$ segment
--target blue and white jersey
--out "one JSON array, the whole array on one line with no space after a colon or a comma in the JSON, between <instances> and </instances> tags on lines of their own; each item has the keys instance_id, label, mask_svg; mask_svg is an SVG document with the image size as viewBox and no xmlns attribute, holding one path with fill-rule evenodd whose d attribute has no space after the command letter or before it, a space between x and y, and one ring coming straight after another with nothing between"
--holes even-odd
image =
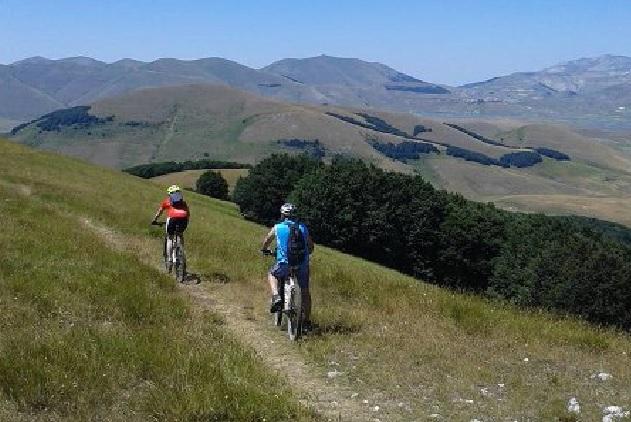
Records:
<instances>
[{"instance_id":1,"label":"blue and white jersey","mask_svg":"<svg viewBox=\"0 0 631 422\"><path fill-rule=\"evenodd\" d=\"M307 241L309 234L307 227L304 224L295 222L288 219L275 225L274 228L276 237L277 251L276 259L278 263L288 263L288 244L290 233L290 225L297 224L302 233L305 244L305 256L302 265L307 264L309 259L308 243Z\"/></svg>"}]
</instances>

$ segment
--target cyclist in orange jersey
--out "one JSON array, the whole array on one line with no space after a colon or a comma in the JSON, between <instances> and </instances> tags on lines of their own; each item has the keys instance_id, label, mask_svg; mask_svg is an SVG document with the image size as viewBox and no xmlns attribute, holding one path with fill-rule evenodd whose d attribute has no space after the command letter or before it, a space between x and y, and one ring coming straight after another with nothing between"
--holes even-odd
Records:
<instances>
[{"instance_id":1,"label":"cyclist in orange jersey","mask_svg":"<svg viewBox=\"0 0 631 422\"><path fill-rule=\"evenodd\" d=\"M167 190L168 195L161 203L155 215L152 223L156 223L161 214L166 211L167 217L165 226L166 230L165 245L165 252L168 259L167 265L170 271L172 264L171 260L172 254L172 244L175 233L179 233L183 243L183 234L187 227L190 215L190 211L187 204L184 200L180 187L176 185L172 185Z\"/></svg>"}]
</instances>

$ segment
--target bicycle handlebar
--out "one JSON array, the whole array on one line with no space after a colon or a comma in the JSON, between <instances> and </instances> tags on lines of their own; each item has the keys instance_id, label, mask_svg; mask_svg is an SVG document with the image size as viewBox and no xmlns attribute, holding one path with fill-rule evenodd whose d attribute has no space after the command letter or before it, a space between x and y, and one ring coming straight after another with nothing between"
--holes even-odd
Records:
<instances>
[{"instance_id":1,"label":"bicycle handlebar","mask_svg":"<svg viewBox=\"0 0 631 422\"><path fill-rule=\"evenodd\" d=\"M158 226L163 226L167 223L166 222L158 221L153 221L152 220L151 225Z\"/></svg>"},{"instance_id":2,"label":"bicycle handlebar","mask_svg":"<svg viewBox=\"0 0 631 422\"><path fill-rule=\"evenodd\" d=\"M265 256L273 256L274 254L274 252L268 249L261 249L260 252Z\"/></svg>"}]
</instances>

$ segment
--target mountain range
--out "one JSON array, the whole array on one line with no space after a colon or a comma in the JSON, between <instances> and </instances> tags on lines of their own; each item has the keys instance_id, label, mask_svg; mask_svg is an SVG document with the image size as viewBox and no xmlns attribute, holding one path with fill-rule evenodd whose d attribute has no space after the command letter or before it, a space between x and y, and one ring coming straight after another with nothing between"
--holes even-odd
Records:
<instances>
[{"instance_id":1,"label":"mountain range","mask_svg":"<svg viewBox=\"0 0 631 422\"><path fill-rule=\"evenodd\" d=\"M555 120L596 127L631 127L631 58L607 55L570 61L535 72L521 72L459 87L451 87L421 80L381 64L352 58L322 56L303 59L283 59L261 69L254 69L223 58L205 58L191 61L166 58L146 62L130 59L107 63L86 57L77 57L52 60L41 57L35 57L0 66L0 131L57 109L86 104L141 88L196 84L214 84L225 85L259 95L296 103L335 105L409 112L430 116L447 117L508 117L529 120Z\"/></svg>"}]
</instances>

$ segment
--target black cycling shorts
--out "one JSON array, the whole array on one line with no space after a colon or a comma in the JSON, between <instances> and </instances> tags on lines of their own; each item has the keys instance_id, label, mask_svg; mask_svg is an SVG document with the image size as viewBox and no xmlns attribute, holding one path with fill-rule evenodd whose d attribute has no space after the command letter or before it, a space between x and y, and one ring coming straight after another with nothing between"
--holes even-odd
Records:
<instances>
[{"instance_id":1,"label":"black cycling shorts","mask_svg":"<svg viewBox=\"0 0 631 422\"><path fill-rule=\"evenodd\" d=\"M166 222L166 231L168 235L172 235L176 233L182 233L186 230L188 223L188 218L168 218Z\"/></svg>"}]
</instances>

